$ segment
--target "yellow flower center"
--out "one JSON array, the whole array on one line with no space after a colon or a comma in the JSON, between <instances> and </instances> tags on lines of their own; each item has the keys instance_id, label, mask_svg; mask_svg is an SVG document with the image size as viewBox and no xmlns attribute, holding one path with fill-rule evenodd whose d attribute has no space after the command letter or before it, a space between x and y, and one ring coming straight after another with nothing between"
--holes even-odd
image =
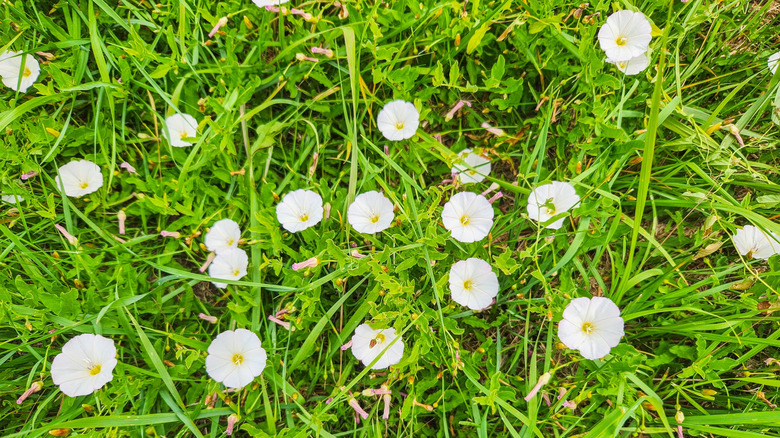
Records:
<instances>
[{"instance_id":1,"label":"yellow flower center","mask_svg":"<svg viewBox=\"0 0 780 438\"><path fill-rule=\"evenodd\" d=\"M471 290L473 287L473 281L469 280L466 280L463 284L463 288L466 290Z\"/></svg>"},{"instance_id":2,"label":"yellow flower center","mask_svg":"<svg viewBox=\"0 0 780 438\"><path fill-rule=\"evenodd\" d=\"M620 62L617 64L619 68L625 70L627 66L627 63L625 62Z\"/></svg>"},{"instance_id":3,"label":"yellow flower center","mask_svg":"<svg viewBox=\"0 0 780 438\"><path fill-rule=\"evenodd\" d=\"M180 137L182 140L190 136L188 134L186 131L182 131L180 134Z\"/></svg>"},{"instance_id":4,"label":"yellow flower center","mask_svg":"<svg viewBox=\"0 0 780 438\"><path fill-rule=\"evenodd\" d=\"M470 223L470 219L468 216L464 215L460 218L460 223L465 226L469 224Z\"/></svg>"},{"instance_id":5,"label":"yellow flower center","mask_svg":"<svg viewBox=\"0 0 780 438\"><path fill-rule=\"evenodd\" d=\"M384 335L380 333L376 335L375 340L376 342L381 343L385 342L385 335Z\"/></svg>"},{"instance_id":6,"label":"yellow flower center","mask_svg":"<svg viewBox=\"0 0 780 438\"><path fill-rule=\"evenodd\" d=\"M242 364L244 360L243 354L237 353L232 356L232 363L238 366Z\"/></svg>"},{"instance_id":7,"label":"yellow flower center","mask_svg":"<svg viewBox=\"0 0 780 438\"><path fill-rule=\"evenodd\" d=\"M239 269L235 269L233 272L233 276L236 277L238 277L240 273L240 270Z\"/></svg>"},{"instance_id":8,"label":"yellow flower center","mask_svg":"<svg viewBox=\"0 0 780 438\"><path fill-rule=\"evenodd\" d=\"M82 182L79 187L82 189L85 189L90 185L86 182Z\"/></svg>"},{"instance_id":9,"label":"yellow flower center","mask_svg":"<svg viewBox=\"0 0 780 438\"><path fill-rule=\"evenodd\" d=\"M29 68L25 68L23 74L23 75L25 78L30 77L32 73L30 69Z\"/></svg>"},{"instance_id":10,"label":"yellow flower center","mask_svg":"<svg viewBox=\"0 0 780 438\"><path fill-rule=\"evenodd\" d=\"M622 36L618 36L615 41L618 46L624 46L628 43L627 42Z\"/></svg>"},{"instance_id":11,"label":"yellow flower center","mask_svg":"<svg viewBox=\"0 0 780 438\"><path fill-rule=\"evenodd\" d=\"M404 123L402 122L397 122L395 126L397 130L403 130L404 128Z\"/></svg>"},{"instance_id":12,"label":"yellow flower center","mask_svg":"<svg viewBox=\"0 0 780 438\"><path fill-rule=\"evenodd\" d=\"M95 364L97 365L92 366L89 370L90 375L94 376L100 373L101 371L101 365L99 364Z\"/></svg>"},{"instance_id":13,"label":"yellow flower center","mask_svg":"<svg viewBox=\"0 0 780 438\"><path fill-rule=\"evenodd\" d=\"M470 170L466 172L470 175L475 175L476 173L476 171L474 170Z\"/></svg>"},{"instance_id":14,"label":"yellow flower center","mask_svg":"<svg viewBox=\"0 0 780 438\"><path fill-rule=\"evenodd\" d=\"M309 220L309 218L308 214L305 214L301 215L300 218L299 218L301 222L305 222Z\"/></svg>"},{"instance_id":15,"label":"yellow flower center","mask_svg":"<svg viewBox=\"0 0 780 438\"><path fill-rule=\"evenodd\" d=\"M234 241L234 239L230 239L227 243L228 247L229 246L233 245Z\"/></svg>"},{"instance_id":16,"label":"yellow flower center","mask_svg":"<svg viewBox=\"0 0 780 438\"><path fill-rule=\"evenodd\" d=\"M369 219L371 223L377 223L379 220L379 216L375 214L371 216L370 215Z\"/></svg>"},{"instance_id":17,"label":"yellow flower center","mask_svg":"<svg viewBox=\"0 0 780 438\"><path fill-rule=\"evenodd\" d=\"M594 328L593 324L589 322L585 322L582 326L582 331L587 334L590 334L594 329Z\"/></svg>"}]
</instances>

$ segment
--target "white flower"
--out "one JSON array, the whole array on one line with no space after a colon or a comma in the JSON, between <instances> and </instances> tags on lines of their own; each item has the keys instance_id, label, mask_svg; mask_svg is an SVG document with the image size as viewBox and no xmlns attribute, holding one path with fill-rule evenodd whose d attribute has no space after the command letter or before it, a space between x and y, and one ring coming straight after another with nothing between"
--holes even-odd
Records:
<instances>
[{"instance_id":1,"label":"white flower","mask_svg":"<svg viewBox=\"0 0 780 438\"><path fill-rule=\"evenodd\" d=\"M740 255L751 257L757 259L765 260L776 254L780 254L780 236L774 233L767 234L757 227L751 225L747 225L738 230L732 238L735 246Z\"/></svg>"},{"instance_id":2,"label":"white flower","mask_svg":"<svg viewBox=\"0 0 780 438\"><path fill-rule=\"evenodd\" d=\"M259 7L274 6L276 6L289 2L289 0L252 0L255 5Z\"/></svg>"},{"instance_id":3,"label":"white flower","mask_svg":"<svg viewBox=\"0 0 780 438\"><path fill-rule=\"evenodd\" d=\"M373 234L387 229L391 224L394 218L393 206L392 202L379 192L375 191L370 191L358 195L348 209L347 216L348 221L353 228L360 233Z\"/></svg>"},{"instance_id":4,"label":"white flower","mask_svg":"<svg viewBox=\"0 0 780 438\"><path fill-rule=\"evenodd\" d=\"M457 262L451 267L449 275L449 284L453 300L456 302L473 310L480 310L489 306L498 293L499 285L497 276L493 271L489 263L478 258L469 258Z\"/></svg>"},{"instance_id":5,"label":"white flower","mask_svg":"<svg viewBox=\"0 0 780 438\"><path fill-rule=\"evenodd\" d=\"M768 67L773 75L774 75L777 69L778 61L780 61L780 51L778 51L770 56L768 59Z\"/></svg>"},{"instance_id":6,"label":"white flower","mask_svg":"<svg viewBox=\"0 0 780 438\"><path fill-rule=\"evenodd\" d=\"M469 192L461 192L452 196L448 202L444 205L442 213L442 221L445 228L451 232L453 238L461 242L467 243L479 241L488 235L493 224L494 212L492 206L484 196Z\"/></svg>"},{"instance_id":7,"label":"white flower","mask_svg":"<svg viewBox=\"0 0 780 438\"><path fill-rule=\"evenodd\" d=\"M401 100L394 100L386 104L379 113L377 119L377 126L387 140L394 141L398 141L410 138L415 134L419 126L419 113L412 103Z\"/></svg>"},{"instance_id":8,"label":"white flower","mask_svg":"<svg viewBox=\"0 0 780 438\"><path fill-rule=\"evenodd\" d=\"M56 181L58 188L64 191L65 195L72 197L78 197L95 192L103 185L103 178L100 167L91 161L85 160L74 160L62 166L58 170L58 174Z\"/></svg>"},{"instance_id":9,"label":"white flower","mask_svg":"<svg viewBox=\"0 0 780 438\"><path fill-rule=\"evenodd\" d=\"M403 340L396 333L395 328L378 329L374 330L367 324L362 324L357 327L353 336L351 350L356 359L360 360L365 366L369 366L377 357L381 357L371 369L380 370L396 364L401 360L404 352L404 347ZM388 347L396 338L399 338L392 346ZM381 353L388 348L383 354Z\"/></svg>"},{"instance_id":10,"label":"white flower","mask_svg":"<svg viewBox=\"0 0 780 438\"><path fill-rule=\"evenodd\" d=\"M618 69L622 72L627 75L635 75L645 70L649 65L649 59L647 54L642 54L625 61L615 61L611 59L607 59L607 62L610 63L615 64Z\"/></svg>"},{"instance_id":11,"label":"white flower","mask_svg":"<svg viewBox=\"0 0 780 438\"><path fill-rule=\"evenodd\" d=\"M608 354L611 348L617 346L624 333L624 322L620 315L620 310L610 299L602 297L584 298L585 297L572 300L563 312L563 318L558 325L558 335L561 340L568 348L578 350L583 357L592 360L601 358Z\"/></svg>"},{"instance_id":12,"label":"white flower","mask_svg":"<svg viewBox=\"0 0 780 438\"><path fill-rule=\"evenodd\" d=\"M208 348L208 355L206 359L206 370L209 376L216 381L223 383L226 387L239 389L251 383L255 378L261 374L266 365L267 359L266 351L262 348L260 340L256 334L246 329L238 329L234 331L229 330L221 333L212 341Z\"/></svg>"},{"instance_id":13,"label":"white flower","mask_svg":"<svg viewBox=\"0 0 780 438\"><path fill-rule=\"evenodd\" d=\"M237 248L241 233L239 226L236 222L230 219L223 219L214 223L205 236L205 244L208 250L218 254L230 248Z\"/></svg>"},{"instance_id":14,"label":"white flower","mask_svg":"<svg viewBox=\"0 0 780 438\"><path fill-rule=\"evenodd\" d=\"M22 55L22 52L6 51L0 54L0 74L4 85L14 90L22 93L26 92L28 88L36 82L40 72L40 67L38 61L31 55ZM22 68L22 61L24 58L24 65Z\"/></svg>"},{"instance_id":15,"label":"white flower","mask_svg":"<svg viewBox=\"0 0 780 438\"><path fill-rule=\"evenodd\" d=\"M481 155L473 152L471 149L465 149L460 152L458 161L454 163L451 172L458 175L458 179L461 184L477 183L484 180L491 170L491 164L489 160Z\"/></svg>"},{"instance_id":16,"label":"white flower","mask_svg":"<svg viewBox=\"0 0 780 438\"><path fill-rule=\"evenodd\" d=\"M558 214L565 213L579 202L580 198L571 184L565 182L553 181L549 184L543 185L536 188L529 194L527 211L530 219L542 223L546 222ZM553 229L558 229L562 227L565 218L561 218L545 226L546 228Z\"/></svg>"},{"instance_id":17,"label":"white flower","mask_svg":"<svg viewBox=\"0 0 780 438\"><path fill-rule=\"evenodd\" d=\"M291 232L299 232L317 224L323 219L323 205L322 198L315 192L308 190L299 189L286 194L277 206L276 210L277 218L284 228Z\"/></svg>"},{"instance_id":18,"label":"white flower","mask_svg":"<svg viewBox=\"0 0 780 438\"><path fill-rule=\"evenodd\" d=\"M62 348L62 352L55 357L51 366L51 374L53 382L58 385L63 393L70 397L87 395L101 388L113 378L112 372L117 363L116 355L117 351L113 341L102 336L90 334L81 334L69 340Z\"/></svg>"},{"instance_id":19,"label":"white flower","mask_svg":"<svg viewBox=\"0 0 780 438\"><path fill-rule=\"evenodd\" d=\"M646 53L652 38L651 34L652 28L644 14L627 10L621 10L610 15L603 26L599 29L598 37L601 48L605 51L607 58L617 62L626 61Z\"/></svg>"},{"instance_id":20,"label":"white flower","mask_svg":"<svg viewBox=\"0 0 780 438\"><path fill-rule=\"evenodd\" d=\"M189 114L177 113L166 118L163 131L163 135L170 143L172 147L182 147L191 146L193 143L183 140L186 138L193 138L197 136L197 130L198 124L195 118Z\"/></svg>"},{"instance_id":21,"label":"white flower","mask_svg":"<svg viewBox=\"0 0 780 438\"><path fill-rule=\"evenodd\" d=\"M24 197L20 195L10 194L0 193L0 200L7 203L12 204L16 204L18 200L19 203L20 202L24 201Z\"/></svg>"},{"instance_id":22,"label":"white flower","mask_svg":"<svg viewBox=\"0 0 780 438\"><path fill-rule=\"evenodd\" d=\"M226 280L239 280L247 274L248 262L248 256L244 250L237 248L229 248L218 253L212 262L209 267L209 276L219 279ZM228 284L219 282L212 282L217 288L225 288Z\"/></svg>"}]
</instances>

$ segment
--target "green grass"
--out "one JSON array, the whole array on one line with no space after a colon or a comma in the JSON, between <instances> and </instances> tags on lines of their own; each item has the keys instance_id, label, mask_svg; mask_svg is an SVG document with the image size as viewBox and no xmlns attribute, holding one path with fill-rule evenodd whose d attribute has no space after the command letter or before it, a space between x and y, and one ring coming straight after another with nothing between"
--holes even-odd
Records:
<instances>
[{"instance_id":1,"label":"green grass","mask_svg":"<svg viewBox=\"0 0 780 438\"><path fill-rule=\"evenodd\" d=\"M588 437L677 436L679 411L685 436L778 437L778 364L765 361L780 357L779 297L780 256L765 262L740 258L729 236L748 223L780 234L779 75L770 75L765 60L777 50L777 3L746 1L594 2L577 14L580 1L344 2L348 18L331 2L289 3L313 15L315 21L269 12L245 0L16 1L0 5L0 47L34 54L42 64L39 82L24 95L3 87L0 96L0 190L24 195L21 205L0 204L0 394L0 436L45 437L51 429L70 428L74 436L223 436L229 413L241 415L236 436ZM454 241L440 224L441 206L457 189L446 183L455 153L467 147L485 147L494 159L489 179L468 189L479 193L495 181L503 192L490 238L471 245ZM561 345L555 330L570 298L599 294L614 299L626 321L626 335L604 360L589 361ZM66 398L52 382L48 370L65 341L80 333L99 333L117 342L119 363L112 382L90 396ZM212 409L203 401L221 387L205 374L205 348L219 332L243 327L258 333L270 359L261 377L239 393L221 393ZM657 27L650 68L636 76L625 76L604 61L595 36L599 27L616 7L642 10ZM198 268L207 257L200 234L221 217L239 222L251 262L248 275L225 290L216 290ZM452 302L447 285L449 266L469 256L491 262L502 284L497 304L478 314ZM385 374L368 370L341 348L359 324L370 320L402 332L407 348L402 362ZM540 229L526 215L526 197L535 186L554 179L573 183L584 201L560 231ZM285 233L274 216L279 197L299 187L317 191L332 207L330 219L300 234ZM396 205L400 225L372 237L347 228L346 208L358 193L381 189ZM389 144L375 127L378 111L391 99L414 101L424 122L413 139ZM63 198L53 183L58 166L85 157L103 169L104 187L86 198ZM173 148L162 138L162 120L178 110L199 120L201 136L192 148ZM356 397L371 417L356 425L348 396L387 383L393 391L391 419L383 421L381 397ZM552 406L537 396L527 403L522 399L545 371L554 375L543 389ZM295 331L287 331L266 317L285 308ZM19 406L14 400L39 379L45 387ZM290 265L317 255L321 265L295 273ZM449 122L443 117L460 98L472 102ZM60 224L79 239L76 247L65 240L53 225ZM127 212L127 234L119 237L116 213ZM225 15L229 23L211 40L207 33ZM479 126L485 121L508 134L498 138ZM332 49L334 58L310 53L313 45ZM200 312L219 317L216 326L196 317ZM162 230L181 232L181 239L159 237ZM119 168L123 161L135 166L137 176ZM22 183L18 178L30 170L40 174ZM297 53L318 58L320 62L298 61ZM745 146L729 130L734 124ZM354 248L369 257L350 257Z\"/></svg>"}]
</instances>

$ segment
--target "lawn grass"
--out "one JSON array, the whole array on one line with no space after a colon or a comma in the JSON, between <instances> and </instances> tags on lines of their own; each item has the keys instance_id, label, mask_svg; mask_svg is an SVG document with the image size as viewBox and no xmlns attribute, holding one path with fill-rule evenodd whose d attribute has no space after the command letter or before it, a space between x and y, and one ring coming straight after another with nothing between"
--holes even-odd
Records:
<instances>
[{"instance_id":1,"label":"lawn grass","mask_svg":"<svg viewBox=\"0 0 780 438\"><path fill-rule=\"evenodd\" d=\"M0 394L0 436L45 437L54 429L69 429L72 436L223 436L230 413L240 415L235 436L589 437L679 436L767 437L780 436L778 405L780 256L755 261L737 254L730 237L749 223L780 235L780 158L777 129L780 118L780 74L771 75L766 59L778 49L776 1L603 2L533 1L405 2L294 2L287 4L313 17L267 11L248 0L14 1L0 4L0 48L32 53L41 64L41 76L28 93L0 90L0 190L25 197L19 204L0 203ZM609 296L621 308L626 334L606 358L588 361L559 342L556 325L572 297ZM119 362L111 382L92 395L68 398L51 382L50 364L67 340L80 333L96 333L116 341ZM243 390L228 393L205 372L206 348L221 331L243 327L258 334L269 356L265 371ZM627 8L642 11L655 25L650 68L628 77L606 62L595 35L611 11ZM502 193L490 237L475 243L457 242L441 225L442 205L459 190L483 192L494 182ZM202 235L221 217L238 221L250 261L248 275L219 290L198 269L208 257ZM451 301L447 280L450 265L471 256L490 261L501 282L496 304L476 313ZM401 332L406 347L402 362L381 373L367 368L342 348L359 325L369 321ZM533 188L552 180L572 182L583 200L560 230L545 229L528 219L526 203ZM288 233L278 223L274 209L283 195L298 188L314 190L330 205L330 218L301 233ZM365 236L347 226L347 209L356 194L379 189L395 204L397 224L382 233ZM90 159L102 168L104 188L81 199L62 196L55 182L58 167L74 159ZM389 143L376 128L377 113L392 99L412 101L420 112L421 126L412 139ZM482 183L458 188L448 181L457 151L481 147L492 159L492 173ZM162 136L165 117L178 111L194 115L201 133L190 148L173 148ZM390 418L382 420L383 398L360 393L384 384L393 391ZM523 399L545 372L553 377L529 403ZM358 423L348 401L353 395L370 416ZM44 387L18 406L14 401L37 380ZM292 331L267 319L283 309ZM295 272L291 265L315 256L320 263ZM448 121L445 115L460 99L470 101ZM118 212L126 212L126 234L119 235ZM57 223L78 239L74 245L55 229ZM212 38L207 35L222 16L228 21ZM332 49L333 57L312 52L311 47ZM216 325L197 317L201 313L218 317ZM483 128L484 122L505 132L500 136ZM161 231L180 232L180 238L161 237Z\"/></svg>"}]
</instances>

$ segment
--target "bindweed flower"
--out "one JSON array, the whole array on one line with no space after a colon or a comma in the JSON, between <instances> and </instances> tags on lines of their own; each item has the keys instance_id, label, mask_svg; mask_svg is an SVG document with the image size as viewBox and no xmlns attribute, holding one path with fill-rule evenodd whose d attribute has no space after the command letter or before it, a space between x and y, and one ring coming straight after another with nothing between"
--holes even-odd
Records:
<instances>
[{"instance_id":1,"label":"bindweed flower","mask_svg":"<svg viewBox=\"0 0 780 438\"><path fill-rule=\"evenodd\" d=\"M51 375L53 381L66 396L73 397L87 395L101 388L113 378L112 371L118 363L116 357L117 351L113 341L100 335L88 334L81 334L69 340L62 348L62 352L55 357L51 366Z\"/></svg>"},{"instance_id":2,"label":"bindweed flower","mask_svg":"<svg viewBox=\"0 0 780 438\"><path fill-rule=\"evenodd\" d=\"M259 7L276 6L287 3L290 1L288 0L252 0L255 5Z\"/></svg>"},{"instance_id":3,"label":"bindweed flower","mask_svg":"<svg viewBox=\"0 0 780 438\"><path fill-rule=\"evenodd\" d=\"M647 18L640 12L621 10L610 15L603 26L599 29L598 37L601 48L606 54L607 58L616 62L627 61L646 53L652 38L652 28Z\"/></svg>"},{"instance_id":4,"label":"bindweed flower","mask_svg":"<svg viewBox=\"0 0 780 438\"><path fill-rule=\"evenodd\" d=\"M167 237L176 238L180 238L181 236L181 234L180 233L175 231L170 231L164 230L160 232L161 237Z\"/></svg>"},{"instance_id":5,"label":"bindweed flower","mask_svg":"<svg viewBox=\"0 0 780 438\"><path fill-rule=\"evenodd\" d=\"M195 118L189 114L181 113L177 113L166 118L164 126L163 135L170 143L174 147L181 147L192 146L191 142L185 141L186 138L193 138L197 136L197 130L198 124Z\"/></svg>"},{"instance_id":6,"label":"bindweed flower","mask_svg":"<svg viewBox=\"0 0 780 438\"><path fill-rule=\"evenodd\" d=\"M448 202L444 205L442 213L442 221L445 228L451 232L453 238L461 242L467 243L474 242L481 240L488 235L493 224L494 211L491 205L485 197L471 192L461 192L452 196Z\"/></svg>"},{"instance_id":7,"label":"bindweed flower","mask_svg":"<svg viewBox=\"0 0 780 438\"><path fill-rule=\"evenodd\" d=\"M458 154L458 159L453 165L451 171L453 175L457 175L458 181L462 184L477 183L483 181L486 176L490 174L491 168L490 160L475 152L470 149L465 149Z\"/></svg>"},{"instance_id":8,"label":"bindweed flower","mask_svg":"<svg viewBox=\"0 0 780 438\"><path fill-rule=\"evenodd\" d=\"M205 244L208 250L219 254L227 249L237 248L241 234L240 226L234 221L230 219L221 219L213 224L205 236Z\"/></svg>"},{"instance_id":9,"label":"bindweed flower","mask_svg":"<svg viewBox=\"0 0 780 438\"><path fill-rule=\"evenodd\" d=\"M416 132L419 126L419 113L412 103L401 100L394 100L386 104L379 113L377 119L377 126L385 138L391 141L398 141L411 138Z\"/></svg>"},{"instance_id":10,"label":"bindweed flower","mask_svg":"<svg viewBox=\"0 0 780 438\"><path fill-rule=\"evenodd\" d=\"M765 260L776 254L780 254L780 236L774 233L767 233L756 227L751 225L747 225L737 231L732 238L735 247L740 255L750 258Z\"/></svg>"},{"instance_id":11,"label":"bindweed flower","mask_svg":"<svg viewBox=\"0 0 780 438\"><path fill-rule=\"evenodd\" d=\"M223 251L216 256L209 267L209 276L219 279L226 280L239 280L247 274L248 262L248 256L244 250L236 248L232 248ZM212 282L217 288L225 288L228 284L219 282Z\"/></svg>"},{"instance_id":12,"label":"bindweed flower","mask_svg":"<svg viewBox=\"0 0 780 438\"><path fill-rule=\"evenodd\" d=\"M91 161L85 160L74 160L62 166L58 170L58 175L56 179L57 186L63 191L66 196L73 197L80 197L97 191L103 184L103 178L100 167Z\"/></svg>"},{"instance_id":13,"label":"bindweed flower","mask_svg":"<svg viewBox=\"0 0 780 438\"><path fill-rule=\"evenodd\" d=\"M294 232L299 232L315 225L321 221L323 217L323 205L322 198L315 192L308 190L299 189L286 194L277 206L276 211L277 219L287 231Z\"/></svg>"},{"instance_id":14,"label":"bindweed flower","mask_svg":"<svg viewBox=\"0 0 780 438\"><path fill-rule=\"evenodd\" d=\"M396 333L395 328L377 329L373 329L367 324L361 324L356 329L351 341L352 343L351 350L356 359L360 360L365 366L370 366L375 359L379 358L375 365L371 369L380 370L396 364L402 359L404 351L404 345L403 340Z\"/></svg>"},{"instance_id":15,"label":"bindweed flower","mask_svg":"<svg viewBox=\"0 0 780 438\"><path fill-rule=\"evenodd\" d=\"M214 26L210 32L209 31L208 37L211 38L218 32L221 27L225 26L228 22L228 18L226 17L221 17Z\"/></svg>"},{"instance_id":16,"label":"bindweed flower","mask_svg":"<svg viewBox=\"0 0 780 438\"><path fill-rule=\"evenodd\" d=\"M23 55L22 52L6 51L0 54L0 77L2 77L2 81L5 86L21 93L25 93L29 87L35 83L40 73L40 67L38 61L30 54Z\"/></svg>"},{"instance_id":17,"label":"bindweed flower","mask_svg":"<svg viewBox=\"0 0 780 438\"><path fill-rule=\"evenodd\" d=\"M774 75L777 69L778 63L780 60L780 51L778 51L770 56L767 61L768 67L771 73Z\"/></svg>"},{"instance_id":18,"label":"bindweed flower","mask_svg":"<svg viewBox=\"0 0 780 438\"><path fill-rule=\"evenodd\" d=\"M530 219L534 220L541 223L545 223L555 216L566 212L576 205L580 200L573 186L567 182L552 181L551 183L537 187L529 194L527 210ZM549 229L561 229L565 218L561 218L545 226Z\"/></svg>"},{"instance_id":19,"label":"bindweed flower","mask_svg":"<svg viewBox=\"0 0 780 438\"><path fill-rule=\"evenodd\" d=\"M350 225L358 232L368 234L373 234L384 230L390 227L394 218L393 205L391 201L382 194L376 191L370 191L358 195L348 209L347 218Z\"/></svg>"},{"instance_id":20,"label":"bindweed flower","mask_svg":"<svg viewBox=\"0 0 780 438\"><path fill-rule=\"evenodd\" d=\"M7 194L3 193L1 194L0 195L0 200L1 200L6 203L13 204L21 203L25 199L22 196L13 194Z\"/></svg>"},{"instance_id":21,"label":"bindweed flower","mask_svg":"<svg viewBox=\"0 0 780 438\"><path fill-rule=\"evenodd\" d=\"M615 61L610 59L606 59L608 63L615 64L618 69L622 72L627 75L635 75L645 70L649 65L649 59L647 54L642 54L625 61Z\"/></svg>"},{"instance_id":22,"label":"bindweed flower","mask_svg":"<svg viewBox=\"0 0 780 438\"><path fill-rule=\"evenodd\" d=\"M251 383L255 378L261 374L266 365L267 359L266 351L262 348L260 340L256 334L246 329L238 329L234 331L228 330L221 333L211 342L208 348L208 355L206 359L206 369L209 376L214 380L223 384L229 388L239 389Z\"/></svg>"},{"instance_id":23,"label":"bindweed flower","mask_svg":"<svg viewBox=\"0 0 780 438\"><path fill-rule=\"evenodd\" d=\"M611 348L617 346L624 333L624 322L620 315L620 311L616 304L606 297L583 298L574 298L565 309L563 313L563 318L558 325L558 335L562 343L571 349L579 350L580 354L587 359L593 360L601 358L608 354Z\"/></svg>"},{"instance_id":24,"label":"bindweed flower","mask_svg":"<svg viewBox=\"0 0 780 438\"><path fill-rule=\"evenodd\" d=\"M489 307L499 291L499 285L497 276L493 271L489 263L478 258L469 258L457 262L451 267L449 275L449 287L454 301L473 310L479 310Z\"/></svg>"}]
</instances>

